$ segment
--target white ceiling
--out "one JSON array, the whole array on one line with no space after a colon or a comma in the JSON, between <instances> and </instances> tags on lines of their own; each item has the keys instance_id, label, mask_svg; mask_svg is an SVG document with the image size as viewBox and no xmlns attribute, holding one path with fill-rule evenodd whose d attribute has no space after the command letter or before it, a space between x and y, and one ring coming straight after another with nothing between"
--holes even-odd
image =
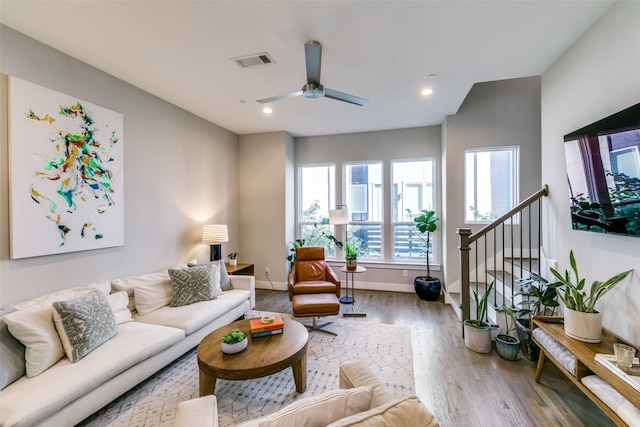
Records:
<instances>
[{"instance_id":1,"label":"white ceiling","mask_svg":"<svg viewBox=\"0 0 640 427\"><path fill-rule=\"evenodd\" d=\"M540 75L572 44L613 5L613 1L189 1L56 1L0 0L0 22L12 28L238 134L287 130L296 137L424 126L442 123L446 115L455 114L473 83ZM304 42L317 39L323 46L321 82L327 87L371 100L363 107L324 98L315 100L298 97L272 103L273 114L265 115L256 100L301 89L306 82ZM267 51L276 63L241 70L230 58ZM421 97L420 90L430 85L436 91L431 97Z\"/></svg>"}]
</instances>

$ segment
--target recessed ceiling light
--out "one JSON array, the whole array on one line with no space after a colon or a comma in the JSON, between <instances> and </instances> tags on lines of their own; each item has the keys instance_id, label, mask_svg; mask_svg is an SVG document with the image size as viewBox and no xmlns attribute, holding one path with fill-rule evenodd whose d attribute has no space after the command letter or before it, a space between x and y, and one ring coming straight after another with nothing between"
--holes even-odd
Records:
<instances>
[{"instance_id":1,"label":"recessed ceiling light","mask_svg":"<svg viewBox=\"0 0 640 427\"><path fill-rule=\"evenodd\" d=\"M263 113L267 114L271 114L273 112L272 108L268 107L264 107L263 109Z\"/></svg>"},{"instance_id":2,"label":"recessed ceiling light","mask_svg":"<svg viewBox=\"0 0 640 427\"><path fill-rule=\"evenodd\" d=\"M421 95L426 96L432 95L434 92L435 91L431 88L426 88L422 90Z\"/></svg>"}]
</instances>

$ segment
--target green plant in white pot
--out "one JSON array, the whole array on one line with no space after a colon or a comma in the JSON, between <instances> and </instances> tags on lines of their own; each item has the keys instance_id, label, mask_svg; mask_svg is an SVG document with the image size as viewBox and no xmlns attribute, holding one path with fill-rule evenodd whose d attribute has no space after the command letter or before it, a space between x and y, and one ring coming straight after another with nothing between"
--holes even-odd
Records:
<instances>
[{"instance_id":1,"label":"green plant in white pot","mask_svg":"<svg viewBox=\"0 0 640 427\"><path fill-rule=\"evenodd\" d=\"M426 260L426 268L427 272L426 276L419 276L414 279L414 289L419 298L428 301L435 301L440 297L442 285L439 279L430 275L431 234L438 230L438 219L435 215L435 211L423 209L413 220L415 227L419 233L418 237L421 241ZM411 209L406 209L407 213L411 216Z\"/></svg>"},{"instance_id":2,"label":"green plant in white pot","mask_svg":"<svg viewBox=\"0 0 640 427\"><path fill-rule=\"evenodd\" d=\"M480 353L487 353L491 352L491 332L495 327L485 322L487 316L488 304L488 299L494 287L494 282L492 282L481 296L473 289L474 300L476 305L476 319L470 319L469 315L465 310L462 304L459 306L463 314L467 319L463 321L464 329L464 338L465 346L471 350Z\"/></svg>"},{"instance_id":3,"label":"green plant in white pot","mask_svg":"<svg viewBox=\"0 0 640 427\"><path fill-rule=\"evenodd\" d=\"M563 277L555 268L550 268L551 273L558 279L561 285L558 296L565 305L565 315L564 328L567 335L578 340L591 343L597 343L601 341L602 319L602 314L595 309L596 302L607 293L631 274L634 270L629 270L618 274L603 282L594 281L588 291L585 289L586 279L580 278L574 254L570 250L570 263L576 282L572 281L571 273L566 269Z\"/></svg>"}]
</instances>

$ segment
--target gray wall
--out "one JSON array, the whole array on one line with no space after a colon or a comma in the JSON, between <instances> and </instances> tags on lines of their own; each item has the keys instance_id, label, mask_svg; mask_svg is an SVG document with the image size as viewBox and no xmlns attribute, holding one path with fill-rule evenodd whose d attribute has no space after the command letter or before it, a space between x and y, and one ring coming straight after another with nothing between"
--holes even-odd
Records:
<instances>
[{"instance_id":1,"label":"gray wall","mask_svg":"<svg viewBox=\"0 0 640 427\"><path fill-rule=\"evenodd\" d=\"M460 272L457 228L470 228L472 232L480 229L482 225L464 224L464 214L466 207L464 201L464 150L470 148L505 146L519 146L520 164L519 200L522 200L541 188L540 119L540 77L535 77L523 78L475 84L472 88L455 116L449 116L443 126L443 146L447 146L443 156L445 189L444 215L446 219L444 227L445 280L450 291L459 289Z\"/></svg>"},{"instance_id":2,"label":"gray wall","mask_svg":"<svg viewBox=\"0 0 640 427\"><path fill-rule=\"evenodd\" d=\"M596 307L603 312L603 326L638 346L640 342L640 329L637 324L640 311L640 239L628 237L576 231L571 229L563 136L568 133L639 102L640 96L640 2L619 2L556 62L542 77L542 153L544 161L543 181L549 184L550 196L546 199L547 221L543 238L548 256L557 262L560 272L569 267L569 252L573 248L581 274L590 283L594 280L602 281L619 272L633 268L637 271L631 280L619 285L606 295Z\"/></svg>"},{"instance_id":3,"label":"gray wall","mask_svg":"<svg viewBox=\"0 0 640 427\"><path fill-rule=\"evenodd\" d=\"M223 251L239 250L240 234L238 218L238 139L236 135L27 37L2 25L0 36L0 120L2 132L0 136L0 305L19 301L69 286L81 286L100 279L110 279L159 270L195 258L208 261L209 248L200 242L202 224L210 223L228 223L231 242L223 246ZM121 113L124 117L125 207L125 245L120 247L16 260L9 260L9 238L7 96L7 75L12 75Z\"/></svg>"}]
</instances>

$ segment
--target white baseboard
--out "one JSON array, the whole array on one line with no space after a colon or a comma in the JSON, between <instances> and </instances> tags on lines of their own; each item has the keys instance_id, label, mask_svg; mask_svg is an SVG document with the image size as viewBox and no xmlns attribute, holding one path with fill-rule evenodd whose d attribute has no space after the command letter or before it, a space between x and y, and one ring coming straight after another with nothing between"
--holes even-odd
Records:
<instances>
[{"instance_id":1,"label":"white baseboard","mask_svg":"<svg viewBox=\"0 0 640 427\"><path fill-rule=\"evenodd\" d=\"M389 291L411 293L415 292L413 286L409 284L388 283L376 282L365 282L355 281L354 285L355 289L385 291ZM255 285L257 289L262 289L286 291L288 290L288 284L285 282L279 282L259 281L255 280ZM343 282L343 290L344 288L344 280Z\"/></svg>"}]
</instances>

